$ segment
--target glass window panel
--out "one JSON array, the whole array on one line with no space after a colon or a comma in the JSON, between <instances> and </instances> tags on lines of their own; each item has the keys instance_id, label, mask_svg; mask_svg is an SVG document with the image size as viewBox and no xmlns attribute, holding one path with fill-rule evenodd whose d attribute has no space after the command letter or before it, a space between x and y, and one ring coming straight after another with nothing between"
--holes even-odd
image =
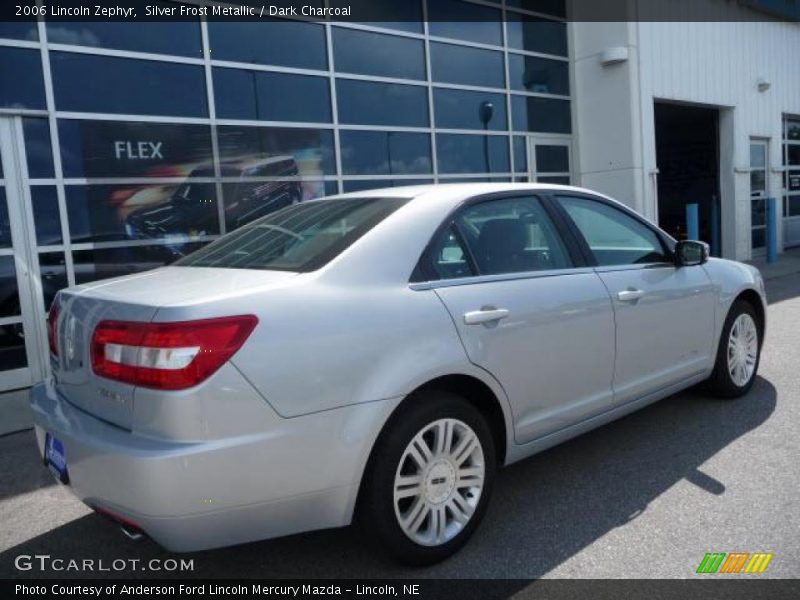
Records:
<instances>
[{"instance_id":1,"label":"glass window panel","mask_svg":"<svg viewBox=\"0 0 800 600\"><path fill-rule=\"evenodd\" d=\"M266 180L256 179L247 179L223 184L223 191L227 232L235 229L270 213L302 201L324 196L333 190L326 188L326 183L322 181L301 180L297 177L295 165L295 174Z\"/></svg>"},{"instance_id":2,"label":"glass window panel","mask_svg":"<svg viewBox=\"0 0 800 600\"><path fill-rule=\"evenodd\" d=\"M344 180L344 192L346 193L392 187L399 187L421 185L429 184L433 181L429 179L400 179L392 180L383 179L379 180Z\"/></svg>"},{"instance_id":3,"label":"glass window panel","mask_svg":"<svg viewBox=\"0 0 800 600\"><path fill-rule=\"evenodd\" d=\"M336 79L339 123L351 124L425 127L429 125L427 87L415 86Z\"/></svg>"},{"instance_id":4,"label":"glass window panel","mask_svg":"<svg viewBox=\"0 0 800 600\"><path fill-rule=\"evenodd\" d=\"M87 22L71 21L47 21L47 42L56 43L175 55L198 57L202 56L199 22L180 19L173 19L166 21L116 21L108 20ZM150 5L156 5L160 8L170 6L175 8L175 3L151 2Z\"/></svg>"},{"instance_id":5,"label":"glass window panel","mask_svg":"<svg viewBox=\"0 0 800 600\"><path fill-rule=\"evenodd\" d=\"M5 47L0 49L0 108L15 108L42 109L46 108L46 104L42 74L41 55L39 50Z\"/></svg>"},{"instance_id":6,"label":"glass window panel","mask_svg":"<svg viewBox=\"0 0 800 600\"><path fill-rule=\"evenodd\" d=\"M478 203L468 207L456 216L456 221L474 258L479 274L483 275L567 268L573 266L570 257L553 224L539 201L535 197L523 198L510 198Z\"/></svg>"},{"instance_id":7,"label":"glass window panel","mask_svg":"<svg viewBox=\"0 0 800 600\"><path fill-rule=\"evenodd\" d=\"M766 155L766 146L761 144L750 144L750 164L751 168L761 168L765 167Z\"/></svg>"},{"instance_id":8,"label":"glass window panel","mask_svg":"<svg viewBox=\"0 0 800 600\"><path fill-rule=\"evenodd\" d=\"M791 196L787 197L786 216L800 216L800 196Z\"/></svg>"},{"instance_id":9,"label":"glass window panel","mask_svg":"<svg viewBox=\"0 0 800 600\"><path fill-rule=\"evenodd\" d=\"M44 310L48 311L57 292L62 289L68 287L68 283L66 267L65 256L63 252L39 253L39 268L41 277L44 306Z\"/></svg>"},{"instance_id":10,"label":"glass window panel","mask_svg":"<svg viewBox=\"0 0 800 600\"><path fill-rule=\"evenodd\" d=\"M27 366L27 359L25 345L25 336L23 326L20 322L14 324L0 325L0 371L23 368ZM0 274L4 273L2 266L2 262L0 262Z\"/></svg>"},{"instance_id":11,"label":"glass window panel","mask_svg":"<svg viewBox=\"0 0 800 600\"><path fill-rule=\"evenodd\" d=\"M360 22L363 24L418 33L423 31L422 22L423 16L421 0L329 0L330 7L351 7L353 15L366 20Z\"/></svg>"},{"instance_id":12,"label":"glass window panel","mask_svg":"<svg viewBox=\"0 0 800 600\"><path fill-rule=\"evenodd\" d=\"M233 69L215 68L213 72L216 109L218 118L257 120L315 122L331 122L330 86L328 78L321 77L252 71Z\"/></svg>"},{"instance_id":13,"label":"glass window panel","mask_svg":"<svg viewBox=\"0 0 800 600\"><path fill-rule=\"evenodd\" d=\"M236 179L255 177L282 177L290 171L304 180L320 179L324 175L334 175L336 171L333 137L332 131L326 129L238 126L217 126L217 133L222 175Z\"/></svg>"},{"instance_id":14,"label":"glass window panel","mask_svg":"<svg viewBox=\"0 0 800 600\"><path fill-rule=\"evenodd\" d=\"M191 238L219 233L218 212L214 183L187 180L183 183L164 185L159 184L69 185L65 187L67 209L72 243L170 238L178 247Z\"/></svg>"},{"instance_id":15,"label":"glass window panel","mask_svg":"<svg viewBox=\"0 0 800 600\"><path fill-rule=\"evenodd\" d=\"M536 52L561 56L567 56L567 31L565 22L553 21L541 18L507 12L507 26L508 44L510 48L532 52Z\"/></svg>"},{"instance_id":16,"label":"glass window panel","mask_svg":"<svg viewBox=\"0 0 800 600\"><path fill-rule=\"evenodd\" d=\"M760 226L764 226L766 223L766 199L763 198L751 201L751 226L755 227Z\"/></svg>"},{"instance_id":17,"label":"glass window panel","mask_svg":"<svg viewBox=\"0 0 800 600\"><path fill-rule=\"evenodd\" d=\"M800 191L800 171L796 171L792 172L785 172L785 181L784 185L787 190L793 192Z\"/></svg>"},{"instance_id":18,"label":"glass window panel","mask_svg":"<svg viewBox=\"0 0 800 600\"><path fill-rule=\"evenodd\" d=\"M585 239L599 266L626 264L641 264L663 262L669 262L661 242L653 231L633 217L618 209L599 201L576 197L558 196L561 204Z\"/></svg>"},{"instance_id":19,"label":"glass window panel","mask_svg":"<svg viewBox=\"0 0 800 600\"><path fill-rule=\"evenodd\" d=\"M437 134L437 153L440 173L477 173L508 172L510 168L508 136L489 135Z\"/></svg>"},{"instance_id":20,"label":"glass window panel","mask_svg":"<svg viewBox=\"0 0 800 600\"><path fill-rule=\"evenodd\" d=\"M509 75L511 88L516 90L543 93L569 95L569 75L567 62L531 56L510 53L509 58Z\"/></svg>"},{"instance_id":21,"label":"glass window panel","mask_svg":"<svg viewBox=\"0 0 800 600\"><path fill-rule=\"evenodd\" d=\"M793 144L791 145L786 144L786 166L800 166L800 144L796 145Z\"/></svg>"},{"instance_id":22,"label":"glass window panel","mask_svg":"<svg viewBox=\"0 0 800 600\"><path fill-rule=\"evenodd\" d=\"M513 129L519 131L529 131L553 133L571 133L571 122L570 101L565 100L535 97L512 95L511 99L512 109Z\"/></svg>"},{"instance_id":23,"label":"glass window panel","mask_svg":"<svg viewBox=\"0 0 800 600\"><path fill-rule=\"evenodd\" d=\"M567 146L563 145L551 145L537 144L535 148L536 160L536 169L537 173L550 173L569 172L569 150Z\"/></svg>"},{"instance_id":24,"label":"glass window panel","mask_svg":"<svg viewBox=\"0 0 800 600\"><path fill-rule=\"evenodd\" d=\"M206 243L196 242L190 244L172 245L133 246L87 250L77 250L72 252L76 284L81 284L97 280L131 274L152 269L169 264L182 257L202 247Z\"/></svg>"},{"instance_id":25,"label":"glass window panel","mask_svg":"<svg viewBox=\"0 0 800 600\"><path fill-rule=\"evenodd\" d=\"M562 18L566 17L566 0L506 0L507 6L546 14Z\"/></svg>"},{"instance_id":26,"label":"glass window panel","mask_svg":"<svg viewBox=\"0 0 800 600\"><path fill-rule=\"evenodd\" d=\"M15 261L14 256L0 256L0 318L18 316L20 313L20 304L18 292L18 284L16 274Z\"/></svg>"},{"instance_id":27,"label":"glass window panel","mask_svg":"<svg viewBox=\"0 0 800 600\"><path fill-rule=\"evenodd\" d=\"M210 20L208 24L210 43L213 59L223 60L323 70L327 69L327 58L324 26L319 24L275 19L264 19L260 21L222 21Z\"/></svg>"},{"instance_id":28,"label":"glass window panel","mask_svg":"<svg viewBox=\"0 0 800 600\"><path fill-rule=\"evenodd\" d=\"M445 37L485 44L502 45L502 18L499 10L458 0L428 0L429 33L433 36Z\"/></svg>"},{"instance_id":29,"label":"glass window panel","mask_svg":"<svg viewBox=\"0 0 800 600\"><path fill-rule=\"evenodd\" d=\"M520 136L514 136L513 141L513 154L514 172L528 172L527 159L527 138Z\"/></svg>"},{"instance_id":30,"label":"glass window panel","mask_svg":"<svg viewBox=\"0 0 800 600\"><path fill-rule=\"evenodd\" d=\"M494 51L453 45L441 43L430 43L432 79L438 82L501 88L505 86L503 53Z\"/></svg>"},{"instance_id":31,"label":"glass window panel","mask_svg":"<svg viewBox=\"0 0 800 600\"><path fill-rule=\"evenodd\" d=\"M38 33L37 22L35 21L0 21L0 38L6 38L30 41L38 41Z\"/></svg>"},{"instance_id":32,"label":"glass window panel","mask_svg":"<svg viewBox=\"0 0 800 600\"><path fill-rule=\"evenodd\" d=\"M27 117L22 120L28 176L32 178L49 178L54 177L54 168L49 123L46 118Z\"/></svg>"},{"instance_id":33,"label":"glass window panel","mask_svg":"<svg viewBox=\"0 0 800 600\"><path fill-rule=\"evenodd\" d=\"M436 126L440 128L453 129L484 129L488 126L488 130L507 130L508 126L506 114L505 95L487 92L479 92L444 89L434 89L434 105Z\"/></svg>"},{"instance_id":34,"label":"glass window panel","mask_svg":"<svg viewBox=\"0 0 800 600\"><path fill-rule=\"evenodd\" d=\"M58 123L61 158L65 177L185 177L189 175L213 176L210 127L206 125L195 125L137 122L60 119Z\"/></svg>"},{"instance_id":35,"label":"glass window panel","mask_svg":"<svg viewBox=\"0 0 800 600\"><path fill-rule=\"evenodd\" d=\"M52 68L55 102L59 110L71 111L203 117L207 115L205 76L203 67L154 61L56 52L50 54Z\"/></svg>"},{"instance_id":36,"label":"glass window panel","mask_svg":"<svg viewBox=\"0 0 800 600\"><path fill-rule=\"evenodd\" d=\"M396 78L425 80L425 68L424 45L421 40L341 28L334 28L333 33L335 64L337 72L362 74Z\"/></svg>"},{"instance_id":37,"label":"glass window panel","mask_svg":"<svg viewBox=\"0 0 800 600\"><path fill-rule=\"evenodd\" d=\"M765 247L766 243L766 228L760 228L756 229L751 229L751 241L753 249L761 248Z\"/></svg>"},{"instance_id":38,"label":"glass window panel","mask_svg":"<svg viewBox=\"0 0 800 600\"><path fill-rule=\"evenodd\" d=\"M762 170L750 171L750 178L751 196L755 196L764 195L766 188L766 171Z\"/></svg>"},{"instance_id":39,"label":"glass window panel","mask_svg":"<svg viewBox=\"0 0 800 600\"><path fill-rule=\"evenodd\" d=\"M536 178L536 181L540 183L544 183L564 185L570 185L570 176L540 176Z\"/></svg>"},{"instance_id":40,"label":"glass window panel","mask_svg":"<svg viewBox=\"0 0 800 600\"><path fill-rule=\"evenodd\" d=\"M12 245L10 223L5 191L4 187L0 187L0 248L10 248Z\"/></svg>"},{"instance_id":41,"label":"glass window panel","mask_svg":"<svg viewBox=\"0 0 800 600\"><path fill-rule=\"evenodd\" d=\"M62 243L61 227L56 186L30 186L37 245L41 246L58 244Z\"/></svg>"},{"instance_id":42,"label":"glass window panel","mask_svg":"<svg viewBox=\"0 0 800 600\"><path fill-rule=\"evenodd\" d=\"M786 124L786 139L791 140L800 141L800 120L791 119L787 119Z\"/></svg>"},{"instance_id":43,"label":"glass window panel","mask_svg":"<svg viewBox=\"0 0 800 600\"><path fill-rule=\"evenodd\" d=\"M430 138L428 134L420 133L353 131L340 131L343 173L351 175L369 175L422 174L430 173L432 169Z\"/></svg>"}]
</instances>

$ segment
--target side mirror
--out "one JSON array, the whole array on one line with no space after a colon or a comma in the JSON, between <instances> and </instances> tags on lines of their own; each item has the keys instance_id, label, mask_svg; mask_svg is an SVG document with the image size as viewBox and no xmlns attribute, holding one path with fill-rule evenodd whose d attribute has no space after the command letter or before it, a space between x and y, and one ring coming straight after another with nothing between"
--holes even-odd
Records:
<instances>
[{"instance_id":1,"label":"side mirror","mask_svg":"<svg viewBox=\"0 0 800 600\"><path fill-rule=\"evenodd\" d=\"M707 262L709 255L709 245L701 241L687 240L677 242L675 249L675 263L677 267L701 265Z\"/></svg>"}]
</instances>

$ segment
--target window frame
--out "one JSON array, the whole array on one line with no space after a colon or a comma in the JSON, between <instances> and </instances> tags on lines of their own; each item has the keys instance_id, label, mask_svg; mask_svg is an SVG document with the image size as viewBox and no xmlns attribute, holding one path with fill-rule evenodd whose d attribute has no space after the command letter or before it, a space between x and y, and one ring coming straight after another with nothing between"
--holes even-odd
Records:
<instances>
[{"instance_id":1,"label":"window frame","mask_svg":"<svg viewBox=\"0 0 800 600\"><path fill-rule=\"evenodd\" d=\"M557 209L551 196L552 190L544 189L532 189L525 191L507 191L486 193L469 197L457 204L442 221L431 236L417 261L409 279L409 284L415 290L490 282L532 278L570 273L584 272L591 267L563 217ZM563 244L569 258L572 262L572 266L564 268L493 274L482 274L457 222L457 218L465 210L479 204L500 200L532 198L538 201L555 229L555 234ZM458 239L473 275L459 278L443 279L438 276L432 265L435 243L447 230L451 228Z\"/></svg>"},{"instance_id":2,"label":"window frame","mask_svg":"<svg viewBox=\"0 0 800 600\"><path fill-rule=\"evenodd\" d=\"M631 269L675 267L675 247L676 241L652 223L628 207L607 198L584 192L567 190L553 190L549 192L554 210L559 213L575 242L580 249L586 263L596 269L623 270ZM653 233L658 241L667 260L658 262L633 264L600 265L579 227L574 222L567 211L561 203L560 197L572 197L597 202L630 217L645 228Z\"/></svg>"}]
</instances>

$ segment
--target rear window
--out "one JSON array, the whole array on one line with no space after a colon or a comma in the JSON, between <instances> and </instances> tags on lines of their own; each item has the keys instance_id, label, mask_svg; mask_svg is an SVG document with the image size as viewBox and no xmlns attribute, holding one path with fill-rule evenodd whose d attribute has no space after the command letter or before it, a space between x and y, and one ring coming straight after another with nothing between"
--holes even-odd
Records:
<instances>
[{"instance_id":1,"label":"rear window","mask_svg":"<svg viewBox=\"0 0 800 600\"><path fill-rule=\"evenodd\" d=\"M174 263L178 266L254 269L307 272L320 268L338 255L373 227L409 200L403 198L349 198L308 202L290 206L254 221Z\"/></svg>"}]
</instances>

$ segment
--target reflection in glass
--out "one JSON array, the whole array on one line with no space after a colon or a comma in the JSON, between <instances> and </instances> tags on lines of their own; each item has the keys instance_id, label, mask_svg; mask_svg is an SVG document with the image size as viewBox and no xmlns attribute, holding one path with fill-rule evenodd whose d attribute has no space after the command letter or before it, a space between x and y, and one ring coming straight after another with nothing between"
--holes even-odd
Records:
<instances>
[{"instance_id":1,"label":"reflection in glass","mask_svg":"<svg viewBox=\"0 0 800 600\"><path fill-rule=\"evenodd\" d=\"M344 180L344 193L394 187L422 185L433 183L431 179L397 179L393 180L382 179L378 180Z\"/></svg>"},{"instance_id":2,"label":"reflection in glass","mask_svg":"<svg viewBox=\"0 0 800 600\"><path fill-rule=\"evenodd\" d=\"M434 89L434 106L436 127L450 129L486 129L498 131L506 130L508 126L506 114L505 95L493 93L445 89Z\"/></svg>"},{"instance_id":3,"label":"reflection in glass","mask_svg":"<svg viewBox=\"0 0 800 600\"><path fill-rule=\"evenodd\" d=\"M800 145L795 144L791 145L786 145L786 165L789 166L800 167Z\"/></svg>"},{"instance_id":4,"label":"reflection in glass","mask_svg":"<svg viewBox=\"0 0 800 600\"><path fill-rule=\"evenodd\" d=\"M327 58L324 26L319 24L275 19L264 19L257 21L225 21L209 20L208 27L213 59L323 70L327 69Z\"/></svg>"},{"instance_id":5,"label":"reflection in glass","mask_svg":"<svg viewBox=\"0 0 800 600\"><path fill-rule=\"evenodd\" d=\"M41 54L39 50L4 47L0 49L0 108L29 109L45 109L46 105L43 80L42 75Z\"/></svg>"},{"instance_id":6,"label":"reflection in glass","mask_svg":"<svg viewBox=\"0 0 800 600\"><path fill-rule=\"evenodd\" d=\"M569 95L569 89L568 62L509 53L509 71L510 85L513 89L538 93Z\"/></svg>"},{"instance_id":7,"label":"reflection in glass","mask_svg":"<svg viewBox=\"0 0 800 600\"><path fill-rule=\"evenodd\" d=\"M325 129L276 127L235 126L217 126L218 144L223 170L232 173L229 177L251 177L276 176L274 171L280 161L290 157L296 164L300 177L304 179L318 179L325 175L335 175L336 169L332 130Z\"/></svg>"},{"instance_id":8,"label":"reflection in glass","mask_svg":"<svg viewBox=\"0 0 800 600\"><path fill-rule=\"evenodd\" d=\"M510 48L532 52L536 52L561 56L567 56L567 30L565 22L553 21L541 18L507 12L507 28L508 44Z\"/></svg>"},{"instance_id":9,"label":"reflection in glass","mask_svg":"<svg viewBox=\"0 0 800 600\"><path fill-rule=\"evenodd\" d=\"M439 171L443 173L477 173L508 172L510 168L508 136L489 135L437 134L437 152Z\"/></svg>"},{"instance_id":10,"label":"reflection in glass","mask_svg":"<svg viewBox=\"0 0 800 600\"><path fill-rule=\"evenodd\" d=\"M98 242L143 239L169 239L179 246L193 237L219 234L218 213L214 184L187 179L184 183L165 185L156 184L78 185L69 185L65 187L70 233L73 243ZM196 171L194 175L204 176L207 171Z\"/></svg>"},{"instance_id":11,"label":"reflection in glass","mask_svg":"<svg viewBox=\"0 0 800 600\"><path fill-rule=\"evenodd\" d=\"M309 122L319 123L331 121L331 108L329 79L322 77L265 72L220 68L215 68L213 72L217 117L230 119Z\"/></svg>"},{"instance_id":12,"label":"reflection in glass","mask_svg":"<svg viewBox=\"0 0 800 600\"><path fill-rule=\"evenodd\" d=\"M54 168L49 123L46 118L27 117L22 119L28 175L31 178L49 178L54 177Z\"/></svg>"},{"instance_id":13,"label":"reflection in glass","mask_svg":"<svg viewBox=\"0 0 800 600\"><path fill-rule=\"evenodd\" d=\"M56 107L60 110L70 111L203 117L208 116L204 69L200 66L115 57L55 52L51 52L50 56Z\"/></svg>"},{"instance_id":14,"label":"reflection in glass","mask_svg":"<svg viewBox=\"0 0 800 600\"><path fill-rule=\"evenodd\" d=\"M362 74L407 79L425 79L425 69L424 46L421 40L341 28L335 28L333 34L335 64L337 72Z\"/></svg>"},{"instance_id":15,"label":"reflection in glass","mask_svg":"<svg viewBox=\"0 0 800 600\"><path fill-rule=\"evenodd\" d=\"M458 0L428 0L429 33L433 36L444 37L492 45L502 45L502 22L501 11L491 8Z\"/></svg>"},{"instance_id":16,"label":"reflection in glass","mask_svg":"<svg viewBox=\"0 0 800 600\"><path fill-rule=\"evenodd\" d=\"M502 52L453 45L441 43L430 43L432 80L439 82L488 87L503 88L505 83L503 56Z\"/></svg>"},{"instance_id":17,"label":"reflection in glass","mask_svg":"<svg viewBox=\"0 0 800 600\"><path fill-rule=\"evenodd\" d=\"M22 323L12 323L14 324L0 325L0 371L23 368L27 366L27 359L25 347L25 337ZM0 276L2 276L2 268L0 265Z\"/></svg>"},{"instance_id":18,"label":"reflection in glass","mask_svg":"<svg viewBox=\"0 0 800 600\"><path fill-rule=\"evenodd\" d=\"M30 189L34 219L37 245L41 246L58 244L62 243L62 236L58 203L57 190L55 186L31 186Z\"/></svg>"},{"instance_id":19,"label":"reflection in glass","mask_svg":"<svg viewBox=\"0 0 800 600\"><path fill-rule=\"evenodd\" d=\"M0 21L0 38L6 38L23 40L28 41L38 41L38 35L37 20L31 21Z\"/></svg>"},{"instance_id":20,"label":"reflection in glass","mask_svg":"<svg viewBox=\"0 0 800 600\"><path fill-rule=\"evenodd\" d=\"M536 182L542 183L546 183L564 185L570 185L570 176L540 176L536 178Z\"/></svg>"},{"instance_id":21,"label":"reflection in glass","mask_svg":"<svg viewBox=\"0 0 800 600\"><path fill-rule=\"evenodd\" d=\"M416 86L336 79L339 122L346 124L403 126L429 126L427 89L422 86Z\"/></svg>"},{"instance_id":22,"label":"reflection in glass","mask_svg":"<svg viewBox=\"0 0 800 600\"><path fill-rule=\"evenodd\" d=\"M762 248L766 246L766 228L758 228L756 229L752 229L751 237L752 249Z\"/></svg>"},{"instance_id":23,"label":"reflection in glass","mask_svg":"<svg viewBox=\"0 0 800 600\"><path fill-rule=\"evenodd\" d=\"M0 256L0 318L18 316L20 313L20 305L14 256Z\"/></svg>"},{"instance_id":24,"label":"reflection in glass","mask_svg":"<svg viewBox=\"0 0 800 600\"><path fill-rule=\"evenodd\" d=\"M205 245L201 241L179 246L169 245L135 246L72 251L76 284L78 284L145 271L169 264Z\"/></svg>"},{"instance_id":25,"label":"reflection in glass","mask_svg":"<svg viewBox=\"0 0 800 600\"><path fill-rule=\"evenodd\" d=\"M538 144L535 146L536 162L536 171L539 173L552 173L569 172L569 154L567 145L554 145Z\"/></svg>"},{"instance_id":26,"label":"reflection in glass","mask_svg":"<svg viewBox=\"0 0 800 600\"><path fill-rule=\"evenodd\" d=\"M421 0L329 0L329 6L342 8L348 6L352 8L352 14L364 19L361 23L372 26L418 33L422 33L423 29L422 24L423 13Z\"/></svg>"},{"instance_id":27,"label":"reflection in glass","mask_svg":"<svg viewBox=\"0 0 800 600\"><path fill-rule=\"evenodd\" d=\"M527 139L523 136L514 136L513 141L513 156L514 172L528 172L527 159Z\"/></svg>"},{"instance_id":28,"label":"reflection in glass","mask_svg":"<svg viewBox=\"0 0 800 600\"><path fill-rule=\"evenodd\" d=\"M159 123L60 119L58 125L62 164L65 177L186 177L200 164L208 164L210 169L212 155L209 125L164 124Z\"/></svg>"},{"instance_id":29,"label":"reflection in glass","mask_svg":"<svg viewBox=\"0 0 800 600\"><path fill-rule=\"evenodd\" d=\"M65 257L63 252L39 253L39 268L41 277L44 307L44 311L48 311L57 292L62 289L68 287L68 282L66 268Z\"/></svg>"},{"instance_id":30,"label":"reflection in glass","mask_svg":"<svg viewBox=\"0 0 800 600\"><path fill-rule=\"evenodd\" d=\"M340 136L343 174L362 175L426 174L432 171L430 139L428 134L420 133L353 131L341 131Z\"/></svg>"},{"instance_id":31,"label":"reflection in glass","mask_svg":"<svg viewBox=\"0 0 800 600\"><path fill-rule=\"evenodd\" d=\"M506 0L507 7L513 7L563 18L566 17L566 0Z\"/></svg>"},{"instance_id":32,"label":"reflection in glass","mask_svg":"<svg viewBox=\"0 0 800 600\"><path fill-rule=\"evenodd\" d=\"M513 129L517 131L527 131L557 133L571 133L571 125L570 101L565 100L535 97L511 95Z\"/></svg>"},{"instance_id":33,"label":"reflection in glass","mask_svg":"<svg viewBox=\"0 0 800 600\"><path fill-rule=\"evenodd\" d=\"M760 198L751 202L751 226L754 227L766 225L766 198Z\"/></svg>"},{"instance_id":34,"label":"reflection in glass","mask_svg":"<svg viewBox=\"0 0 800 600\"><path fill-rule=\"evenodd\" d=\"M12 246L12 242L10 224L8 209L6 199L5 189L0 186L0 248L9 248Z\"/></svg>"},{"instance_id":35,"label":"reflection in glass","mask_svg":"<svg viewBox=\"0 0 800 600\"><path fill-rule=\"evenodd\" d=\"M69 21L47 21L47 34L48 42L55 43L175 55L198 57L202 56L199 21L173 19L168 21L118 21L108 20L87 22ZM150 2L151 5L157 4L165 7L171 4L165 3Z\"/></svg>"}]
</instances>

